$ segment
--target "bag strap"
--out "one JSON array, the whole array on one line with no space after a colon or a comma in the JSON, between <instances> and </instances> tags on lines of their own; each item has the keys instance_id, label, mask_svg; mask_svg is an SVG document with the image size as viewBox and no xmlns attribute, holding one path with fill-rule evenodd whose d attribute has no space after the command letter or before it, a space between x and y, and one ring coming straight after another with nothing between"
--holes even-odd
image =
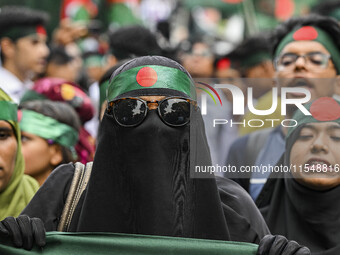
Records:
<instances>
[{"instance_id":1,"label":"bag strap","mask_svg":"<svg viewBox=\"0 0 340 255\"><path fill-rule=\"evenodd\" d=\"M90 178L92 169L93 162L89 162L85 165L80 162L75 162L75 169L69 192L64 206L59 224L57 230L63 232L68 232L69 228L74 212L82 194L86 188Z\"/></svg>"}]
</instances>

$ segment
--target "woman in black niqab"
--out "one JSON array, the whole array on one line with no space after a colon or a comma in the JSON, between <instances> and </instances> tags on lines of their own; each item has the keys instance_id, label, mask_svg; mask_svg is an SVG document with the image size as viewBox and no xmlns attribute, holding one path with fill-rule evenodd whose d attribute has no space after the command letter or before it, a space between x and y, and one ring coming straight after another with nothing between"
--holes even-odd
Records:
<instances>
[{"instance_id":1,"label":"woman in black niqab","mask_svg":"<svg viewBox=\"0 0 340 255\"><path fill-rule=\"evenodd\" d=\"M203 121L198 107L191 106L190 123L177 127L169 126L162 120L156 110L149 110L145 118L139 125L132 127L121 126L113 116L109 106L106 111L100 126L97 150L89 183L77 207L68 231L83 232L107 232L170 236L251 242L258 243L263 236L269 233L266 224L251 199L242 188L232 181L221 178L216 179L212 176L205 178L207 174L202 173L201 178L191 178L190 171L195 166L210 166L211 162L209 149L206 140ZM150 96L180 97L192 100L196 99L194 83L184 68L176 62L163 57L147 56L129 61L113 73L108 90L108 102L114 101L119 98ZM25 214L43 219L47 231L55 230L60 216L61 201L49 206L56 209L53 213L43 205L38 197L47 197L57 191L53 186L59 179L56 172L45 185L45 191L40 191L26 209ZM64 191L68 189L70 181L64 181ZM72 170L72 164L64 167ZM65 199L65 192L59 199Z\"/></svg>"}]
</instances>

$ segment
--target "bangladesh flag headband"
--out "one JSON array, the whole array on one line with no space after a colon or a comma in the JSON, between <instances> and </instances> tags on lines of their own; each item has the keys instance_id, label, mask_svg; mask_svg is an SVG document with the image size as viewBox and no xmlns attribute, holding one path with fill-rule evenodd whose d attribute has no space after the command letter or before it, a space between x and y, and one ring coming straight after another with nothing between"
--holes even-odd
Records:
<instances>
[{"instance_id":1,"label":"bangladesh flag headband","mask_svg":"<svg viewBox=\"0 0 340 255\"><path fill-rule=\"evenodd\" d=\"M0 120L10 121L14 121L17 122L17 106L15 103L8 101L0 101Z\"/></svg>"},{"instance_id":2,"label":"bangladesh flag headband","mask_svg":"<svg viewBox=\"0 0 340 255\"><path fill-rule=\"evenodd\" d=\"M68 125L61 123L56 120L52 118L36 112L28 110L22 110L22 116L20 122L19 121L21 131L27 132L36 135L45 139L50 139L59 144L66 147L73 147L77 143L78 139L78 133L75 129Z\"/></svg>"},{"instance_id":3,"label":"bangladesh flag headband","mask_svg":"<svg viewBox=\"0 0 340 255\"><path fill-rule=\"evenodd\" d=\"M340 124L340 102L330 97L322 97L310 103L303 106L313 115L305 115L299 110L296 111L293 117L294 120L298 123L296 127L289 127L286 139L287 139L297 127L303 124L310 123L331 122L335 122Z\"/></svg>"},{"instance_id":4,"label":"bangladesh flag headband","mask_svg":"<svg viewBox=\"0 0 340 255\"><path fill-rule=\"evenodd\" d=\"M123 72L112 78L109 84L107 92L107 99L109 102L117 98L118 96L131 91L143 89L170 89L179 91L185 94L192 99L196 101L195 85L187 74L182 71L178 69L164 66L152 65L145 66L139 66L128 70Z\"/></svg>"},{"instance_id":5,"label":"bangladesh flag headband","mask_svg":"<svg viewBox=\"0 0 340 255\"><path fill-rule=\"evenodd\" d=\"M17 25L19 26L12 27L2 32L0 32L0 37L7 37L15 41L16 40L23 37L30 35L37 34L47 35L45 28L41 25L31 26Z\"/></svg>"},{"instance_id":6,"label":"bangladesh flag headband","mask_svg":"<svg viewBox=\"0 0 340 255\"><path fill-rule=\"evenodd\" d=\"M329 34L323 30L317 27L309 26L303 26L292 31L283 38L279 44L275 52L275 59L279 56L284 47L288 44L295 41L314 41L318 42L324 46L329 52L338 74L340 73L340 52L338 48Z\"/></svg>"}]
</instances>

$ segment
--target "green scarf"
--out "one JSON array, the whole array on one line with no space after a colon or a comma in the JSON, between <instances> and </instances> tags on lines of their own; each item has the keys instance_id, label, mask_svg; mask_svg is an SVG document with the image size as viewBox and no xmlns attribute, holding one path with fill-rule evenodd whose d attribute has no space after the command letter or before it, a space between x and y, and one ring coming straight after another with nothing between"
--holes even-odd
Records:
<instances>
[{"instance_id":1,"label":"green scarf","mask_svg":"<svg viewBox=\"0 0 340 255\"><path fill-rule=\"evenodd\" d=\"M0 115L1 120L4 120L11 124L11 125L14 130L18 142L16 159L14 171L9 183L5 190L0 193L0 220L2 220L8 216L18 216L21 212L24 209L35 193L38 190L39 186L35 179L31 177L24 174L24 160L23 156L21 152L21 138L20 131L18 123L15 119L16 117L12 115L6 117L4 111L11 109L10 111L14 112L14 104L8 103L7 105L8 109L0 107L1 114ZM10 98L4 91L0 89L0 102L12 102Z\"/></svg>"}]
</instances>

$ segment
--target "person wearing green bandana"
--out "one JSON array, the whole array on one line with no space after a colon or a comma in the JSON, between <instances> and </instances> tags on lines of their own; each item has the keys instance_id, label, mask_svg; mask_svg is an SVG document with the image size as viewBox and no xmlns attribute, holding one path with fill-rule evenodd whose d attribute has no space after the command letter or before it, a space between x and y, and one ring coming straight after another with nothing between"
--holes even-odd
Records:
<instances>
[{"instance_id":1,"label":"person wearing green bandana","mask_svg":"<svg viewBox=\"0 0 340 255\"><path fill-rule=\"evenodd\" d=\"M305 17L293 18L288 20L276 28L273 32L271 40L273 44L272 51L275 70L275 77L279 93L282 88L303 88L308 90L311 96L310 100L314 100L321 97L334 95L336 88L340 86L340 28L337 22L332 18L316 15L310 15ZM242 137L235 141L229 154L227 163L238 167L243 166L257 166L268 165L275 166L285 150L285 142L284 137L288 129L280 124L278 127L261 130L255 132L247 136ZM248 176L241 176L246 178L238 178L237 182L241 184L250 193L254 200L256 200L270 172L257 174L255 172ZM287 99L297 99L306 96L301 93L287 93ZM296 108L287 105L287 115L282 117L287 119L291 118ZM256 141L252 145L250 141Z\"/></svg>"},{"instance_id":2,"label":"person wearing green bandana","mask_svg":"<svg viewBox=\"0 0 340 255\"><path fill-rule=\"evenodd\" d=\"M290 166L290 172L282 173L280 178L272 178L268 180L257 200L257 204L273 234L280 234L307 246L311 249L312 254L325 255L337 255L340 251L339 239L340 235L340 207L338 202L340 198L340 102L330 97L322 97L304 106L312 115L305 115L301 110L297 110L292 118L297 124L289 128L286 138L286 151L281 161L284 166Z\"/></svg>"},{"instance_id":3,"label":"person wearing green bandana","mask_svg":"<svg viewBox=\"0 0 340 255\"><path fill-rule=\"evenodd\" d=\"M270 108L272 101L272 89L274 85L273 79L274 75L274 68L272 62L272 57L270 52L271 46L270 38L268 33L262 33L248 38L235 49L236 53L240 55L240 68L242 73L242 77L247 79L244 80L247 87L251 87L253 91L253 100L255 108L261 110L265 110ZM244 126L240 125L238 129L241 136L248 134L257 130L271 127L271 123L264 120L267 119L283 119L280 113L280 101L277 108L272 114L263 116L263 115L254 114L248 110L242 119L247 122L252 119L260 119L264 121L264 125L260 127L248 126L249 125Z\"/></svg>"},{"instance_id":4,"label":"person wearing green bandana","mask_svg":"<svg viewBox=\"0 0 340 255\"><path fill-rule=\"evenodd\" d=\"M9 216L17 217L29 202L39 187L37 182L32 178L30 176L24 175L24 160L21 151L21 138L19 126L17 119L17 106L4 91L0 88L0 221Z\"/></svg>"},{"instance_id":5,"label":"person wearing green bandana","mask_svg":"<svg viewBox=\"0 0 340 255\"><path fill-rule=\"evenodd\" d=\"M15 6L5 6L0 8L0 35L1 59L2 65L0 68L0 87L9 94L14 101L18 103L20 98L29 87L32 82L31 80L44 71L46 66L46 59L49 53L49 50L46 44L47 37L44 25L48 18L47 13L33 10L25 7Z\"/></svg>"},{"instance_id":6,"label":"person wearing green bandana","mask_svg":"<svg viewBox=\"0 0 340 255\"><path fill-rule=\"evenodd\" d=\"M74 147L78 141L80 125L79 117L73 108L67 104L62 102L55 102L48 100L36 100L23 103L19 107L21 115L20 124L22 143L22 151L25 161L25 173L35 178L41 186L50 174L58 165L77 161L78 157Z\"/></svg>"}]
</instances>

